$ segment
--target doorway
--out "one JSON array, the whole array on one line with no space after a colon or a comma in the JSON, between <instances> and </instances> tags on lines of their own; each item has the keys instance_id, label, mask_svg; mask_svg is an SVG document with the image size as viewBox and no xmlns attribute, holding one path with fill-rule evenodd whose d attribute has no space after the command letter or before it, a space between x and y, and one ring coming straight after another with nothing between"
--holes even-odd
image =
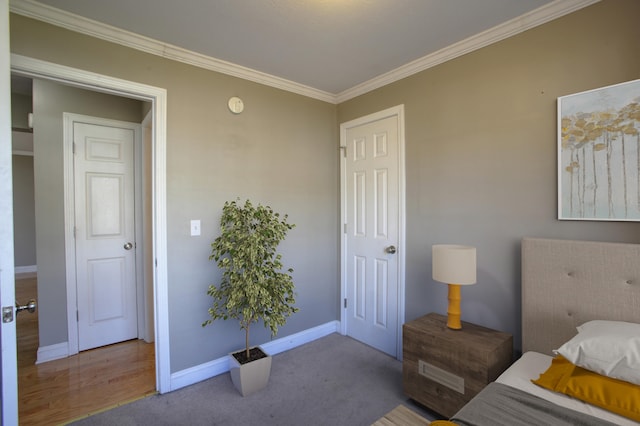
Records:
<instances>
[{"instance_id":1,"label":"doorway","mask_svg":"<svg viewBox=\"0 0 640 426\"><path fill-rule=\"evenodd\" d=\"M401 328L404 321L404 154L404 111L401 105L341 124L341 207L343 222L341 237L342 254L341 259L342 296L343 304L341 312L342 332L401 360Z\"/></svg>"},{"instance_id":2,"label":"doorway","mask_svg":"<svg viewBox=\"0 0 640 426\"><path fill-rule=\"evenodd\" d=\"M109 341L100 340L98 344L85 345L80 338L81 350L127 340L134 339L121 345L114 345L68 358L68 354L77 353L78 330L69 330L68 337L76 337L76 350L72 350L71 342L62 344L64 351L40 351L41 344L37 322L38 312L32 314L20 313L16 319L18 351L18 364L20 419L28 423L32 420L43 419L63 421L154 392L156 388L155 377L154 344L134 341L139 336L136 300L136 282L135 269L142 269L132 263L135 258L142 258L143 251L151 251L152 243L145 246L144 239L134 233L142 226L133 226L134 193L142 195L142 186L139 181L134 192L133 182L142 180L142 174L133 173L141 168L141 128L139 124L74 115L67 121L78 128L78 134L83 134L84 138L77 138L77 157L83 159L73 168L81 174L83 167L92 179L75 179L76 185L71 184L71 193L76 195L84 184L88 184L98 191L97 197L92 197L91 192L83 191L88 197L75 204L94 206L98 211L98 215L118 210L113 204L105 205L112 197L108 197L107 189L119 189L121 185L113 185L114 180L123 182L123 187L130 186L126 199L116 201L127 206L129 221L114 220L114 214L101 218L94 215L90 220L72 221L68 228L85 228L83 224L89 223L95 233L86 239L77 238L78 245L74 244L74 238L66 238L66 242L86 255L92 251L86 246L92 244L102 235L109 234L106 239L113 241L113 226L121 224L126 228L125 237L139 243L135 251L121 250L129 254L129 271L127 300L131 301L120 317L127 317L127 334L113 333L120 331L117 315L113 315L121 306L108 309L103 302L110 291L119 301L125 294L114 290L112 278L118 274L105 270L105 261L92 255L89 264L97 264L94 276L109 282L104 291L100 292L99 280L94 280L90 293L96 294L101 299L95 304L101 311L90 316L93 320L88 335L90 339L110 337ZM38 81L39 97L54 95L55 103L62 109L71 104L81 109L82 104L107 101L101 108L106 111L115 106L121 115L126 108L131 111L128 115L140 122L143 111L142 102L128 100L120 102L113 95L93 94L88 91L68 87L55 82ZM29 260L20 254L16 259L17 265L32 265L16 267L16 300L22 304L31 299L37 299L37 272L23 273L27 269L37 270L35 259ZM25 203L14 202L16 229L16 242L21 242L29 232L25 232L25 227L20 227L21 217L30 215L19 207ZM73 173L62 173L62 165L55 156L38 146L36 157L44 154L44 162L53 164L60 169L58 176L73 176ZM55 222L45 227L39 227L38 232L55 233L62 223ZM24 173L18 176L14 167L14 187L25 193L20 181L25 179ZM91 303L70 304L68 317L76 320L76 306L85 307ZM136 221L151 224L151 214L140 215ZM122 167L120 159L114 158L112 154L129 152ZM38 171L46 176L44 185L51 191L51 184L41 166ZM75 281L66 283L75 297ZM57 136L51 139L45 138L46 143L61 138L57 131L50 131ZM45 357L53 354L57 358L66 357L58 361L50 361ZM34 126L37 132L46 132L51 128ZM46 115L46 108L41 105L37 110L39 114ZM96 326L106 323L107 333L103 330L96 330ZM142 196L136 203L135 211L141 210ZM44 274L45 294L50 281L45 278L51 275ZM55 150L63 152L63 144L57 142ZM64 316L64 304L55 305ZM63 287L58 293L64 299L67 295ZM113 263L118 255L111 255L106 258ZM66 266L66 270L74 269L75 261ZM61 195L61 190L55 190L59 198L70 199ZM86 132L96 127L103 132ZM134 158L138 158L139 165L134 168ZM118 174L120 168L125 168L126 174ZM40 203L43 183L40 179ZM147 328L142 322L139 327L142 331ZM52 207L51 200L47 200L48 210ZM143 294L139 299L144 303L146 299ZM43 215L52 216L47 209ZM50 296L46 301L52 307ZM60 120L63 115L53 114ZM93 161L89 168L86 160ZM33 161L30 174L33 178ZM57 123L58 128L62 129L62 123ZM59 326L66 327L66 320ZM31 149L31 159L35 158ZM24 153L20 158L28 158ZM140 332L140 337L148 338ZM153 335L148 341L153 342ZM35 195L32 189L31 198ZM39 224L47 223L41 220Z\"/></svg>"},{"instance_id":3,"label":"doorway","mask_svg":"<svg viewBox=\"0 0 640 426\"><path fill-rule=\"evenodd\" d=\"M156 310L154 329L155 339L155 364L156 390L163 393L171 390L169 350L167 255L166 216L166 90L159 88L63 66L18 55L11 54L11 72L28 77L36 77L56 81L68 85L150 102L152 106L151 110L152 122L151 130L152 136L152 195L152 231L151 235L153 268L152 280L154 292L153 304ZM9 358L2 358L2 376L7 378L7 387L3 387L3 395L10 396L12 377L16 377L16 363ZM3 418L17 418L17 401L13 398L3 398L2 410ZM11 333L3 334L3 349L14 352L16 347L15 335L10 340Z\"/></svg>"}]
</instances>

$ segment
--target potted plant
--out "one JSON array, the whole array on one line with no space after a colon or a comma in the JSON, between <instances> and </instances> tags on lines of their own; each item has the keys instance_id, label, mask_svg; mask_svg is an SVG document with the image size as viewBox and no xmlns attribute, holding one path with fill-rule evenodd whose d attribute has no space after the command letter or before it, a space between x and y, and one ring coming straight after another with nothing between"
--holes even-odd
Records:
<instances>
[{"instance_id":1,"label":"potted plant","mask_svg":"<svg viewBox=\"0 0 640 426\"><path fill-rule=\"evenodd\" d=\"M217 265L223 272L219 286L210 285L207 294L213 298L212 305L208 310L210 318L202 324L203 327L218 319L235 319L239 321L240 328L245 331L245 349L230 355L230 372L233 383L244 397L267 385L272 360L260 347L250 348L249 343L250 326L260 320L270 329L272 336L277 335L278 327L284 325L289 316L299 310L293 306L295 302L294 287L291 267L282 273L281 255L277 253L277 247L294 225L287 222L288 214L282 217L268 206L254 205L247 199L243 206L237 201L225 202L220 223L221 233L211 245L211 254L209 259L217 261ZM250 378L258 374L258 378Z\"/></svg>"}]
</instances>

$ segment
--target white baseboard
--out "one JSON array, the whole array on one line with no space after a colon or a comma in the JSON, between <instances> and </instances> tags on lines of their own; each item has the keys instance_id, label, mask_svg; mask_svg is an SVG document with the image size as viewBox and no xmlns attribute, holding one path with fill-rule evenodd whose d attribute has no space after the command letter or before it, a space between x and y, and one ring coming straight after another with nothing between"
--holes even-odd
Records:
<instances>
[{"instance_id":1,"label":"white baseboard","mask_svg":"<svg viewBox=\"0 0 640 426\"><path fill-rule=\"evenodd\" d=\"M339 331L339 321L333 321L322 325L296 333L292 335L277 339L260 345L263 350L268 354L273 356L302 345Z\"/></svg>"},{"instance_id":2,"label":"white baseboard","mask_svg":"<svg viewBox=\"0 0 640 426\"><path fill-rule=\"evenodd\" d=\"M274 355L297 347L333 333L339 332L340 328L339 321L332 321L325 324L288 336L259 345L270 355ZM171 374L170 382L170 391L179 389L227 372L229 371L229 364L228 357L224 356L215 360L183 370Z\"/></svg>"},{"instance_id":3,"label":"white baseboard","mask_svg":"<svg viewBox=\"0 0 640 426\"><path fill-rule=\"evenodd\" d=\"M14 269L14 273L15 275L24 274L33 274L37 273L37 265L30 265L28 266L16 266Z\"/></svg>"},{"instance_id":4,"label":"white baseboard","mask_svg":"<svg viewBox=\"0 0 640 426\"><path fill-rule=\"evenodd\" d=\"M37 353L37 359L36 364L40 364L45 362L68 357L69 356L68 345L68 341L60 343L43 347L39 347Z\"/></svg>"},{"instance_id":5,"label":"white baseboard","mask_svg":"<svg viewBox=\"0 0 640 426\"><path fill-rule=\"evenodd\" d=\"M170 381L170 391L173 391L224 373L229 371L229 361L227 356L174 373L171 374Z\"/></svg>"}]
</instances>

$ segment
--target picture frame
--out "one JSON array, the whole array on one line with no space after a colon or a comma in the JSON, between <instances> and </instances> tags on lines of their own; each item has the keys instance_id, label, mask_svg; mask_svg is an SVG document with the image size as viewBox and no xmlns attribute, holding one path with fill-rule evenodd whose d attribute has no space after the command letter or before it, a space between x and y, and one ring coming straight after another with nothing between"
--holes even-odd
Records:
<instances>
[{"instance_id":1,"label":"picture frame","mask_svg":"<svg viewBox=\"0 0 640 426\"><path fill-rule=\"evenodd\" d=\"M628 221L640 221L640 79L560 97L557 101L558 196L558 220Z\"/></svg>"}]
</instances>

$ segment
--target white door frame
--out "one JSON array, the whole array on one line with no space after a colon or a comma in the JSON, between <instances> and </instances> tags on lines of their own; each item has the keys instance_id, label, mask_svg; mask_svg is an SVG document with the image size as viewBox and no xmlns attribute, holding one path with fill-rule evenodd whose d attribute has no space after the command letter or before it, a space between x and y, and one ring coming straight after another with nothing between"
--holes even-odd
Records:
<instances>
[{"instance_id":1,"label":"white door frame","mask_svg":"<svg viewBox=\"0 0 640 426\"><path fill-rule=\"evenodd\" d=\"M348 220L346 208L347 204L346 148L347 144L346 137L348 129L390 117L397 116L398 122L398 213L399 220L398 227L398 278L398 308L396 358L402 360L402 327L405 317L405 239L406 231L405 218L406 214L405 209L405 141L404 118L404 105L399 105L340 124L340 183L341 193L340 197L341 209L341 228L340 232L341 238L340 272L341 282L341 301L345 301L347 296L347 254L345 226ZM340 324L341 334L346 335L348 327L345 303L341 303Z\"/></svg>"},{"instance_id":2,"label":"white door frame","mask_svg":"<svg viewBox=\"0 0 640 426\"><path fill-rule=\"evenodd\" d=\"M152 103L153 123L152 175L153 183L153 257L155 264L153 281L154 285L156 388L160 393L171 392L169 330L167 246L166 178L166 122L167 94L166 89L151 86L64 66L11 53L11 71L19 75L56 81L69 85L86 89L150 102Z\"/></svg>"},{"instance_id":3,"label":"white door frame","mask_svg":"<svg viewBox=\"0 0 640 426\"><path fill-rule=\"evenodd\" d=\"M154 342L154 306L153 299L154 295L153 266L153 230L152 223L144 222L143 218L152 217L153 209L150 203L153 185L152 168L151 162L153 148L152 109L145 116L141 124L141 142L140 151L135 154L141 159L141 166L136 173L140 176L142 198L139 210L136 211L137 220L142 226L136 230L136 239L141 242L140 258L142 267L137 273L137 281L143 285L138 287L138 307L144 309L138 311L139 331L139 336L149 343Z\"/></svg>"},{"instance_id":4,"label":"white door frame","mask_svg":"<svg viewBox=\"0 0 640 426\"><path fill-rule=\"evenodd\" d=\"M132 123L72 113L63 112L63 163L64 175L65 245L67 304L68 341L68 355L73 355L79 353L79 342L77 314L77 292L76 251L74 227L76 218L75 192L74 153L73 148L74 136L73 123L80 122L94 125L113 126L124 125L134 130L134 213L136 252L135 261L136 273L135 277L136 295L136 318L138 322L138 337L143 337L141 330L145 329L144 323L140 324L146 317L140 314L145 311L143 292L145 287L141 277L144 243L141 236L142 222L142 177L141 172L143 161L141 157L142 148L141 125L137 123Z\"/></svg>"}]
</instances>

